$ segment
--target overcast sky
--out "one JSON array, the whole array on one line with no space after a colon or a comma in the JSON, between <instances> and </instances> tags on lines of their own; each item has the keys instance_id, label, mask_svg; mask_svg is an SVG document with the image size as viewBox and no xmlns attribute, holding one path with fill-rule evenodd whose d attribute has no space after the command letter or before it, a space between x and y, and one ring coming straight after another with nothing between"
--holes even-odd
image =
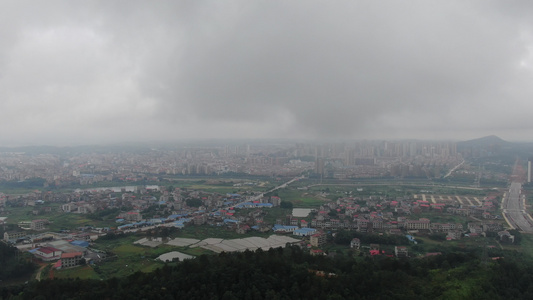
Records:
<instances>
[{"instance_id":1,"label":"overcast sky","mask_svg":"<svg viewBox=\"0 0 533 300\"><path fill-rule=\"evenodd\" d=\"M66 145L194 138L304 138L391 139L402 138L463 140L495 134L504 139L533 141L533 1L309 1L49 1L0 1L0 145Z\"/></svg>"}]
</instances>

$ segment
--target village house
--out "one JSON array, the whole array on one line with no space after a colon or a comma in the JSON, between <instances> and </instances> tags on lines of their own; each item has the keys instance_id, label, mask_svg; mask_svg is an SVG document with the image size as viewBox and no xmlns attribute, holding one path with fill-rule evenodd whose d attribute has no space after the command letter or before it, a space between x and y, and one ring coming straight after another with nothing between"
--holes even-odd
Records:
<instances>
[{"instance_id":1,"label":"village house","mask_svg":"<svg viewBox=\"0 0 533 300\"><path fill-rule=\"evenodd\" d=\"M430 229L435 232L447 232L451 230L460 229L462 229L462 224L450 223L431 223L430 225Z\"/></svg>"},{"instance_id":2,"label":"village house","mask_svg":"<svg viewBox=\"0 0 533 300\"><path fill-rule=\"evenodd\" d=\"M32 220L30 226L31 229L34 230L42 230L46 227L44 226L50 223L49 222L47 219L39 219L37 220Z\"/></svg>"},{"instance_id":3,"label":"village house","mask_svg":"<svg viewBox=\"0 0 533 300\"><path fill-rule=\"evenodd\" d=\"M325 255L324 251L320 249L311 249L310 252L311 255L314 256L320 256Z\"/></svg>"},{"instance_id":4,"label":"village house","mask_svg":"<svg viewBox=\"0 0 533 300\"><path fill-rule=\"evenodd\" d=\"M461 239L462 235L462 231L460 230L449 230L447 234L447 240L457 240Z\"/></svg>"},{"instance_id":5,"label":"village house","mask_svg":"<svg viewBox=\"0 0 533 300\"><path fill-rule=\"evenodd\" d=\"M23 231L10 231L4 233L4 241L14 241L20 238L26 237L27 233Z\"/></svg>"},{"instance_id":6,"label":"village house","mask_svg":"<svg viewBox=\"0 0 533 300\"><path fill-rule=\"evenodd\" d=\"M359 249L360 249L360 244L361 246L360 240L357 238L353 238L350 243L350 248Z\"/></svg>"},{"instance_id":7,"label":"village house","mask_svg":"<svg viewBox=\"0 0 533 300\"><path fill-rule=\"evenodd\" d=\"M404 246L395 246L394 250L395 254L396 257L400 258L404 258L408 257L408 248Z\"/></svg>"},{"instance_id":8,"label":"village house","mask_svg":"<svg viewBox=\"0 0 533 300\"><path fill-rule=\"evenodd\" d=\"M81 252L73 252L71 253L62 253L61 256L61 267L64 268L71 267L79 265L81 261L83 258L83 253Z\"/></svg>"},{"instance_id":9,"label":"village house","mask_svg":"<svg viewBox=\"0 0 533 300\"><path fill-rule=\"evenodd\" d=\"M244 234L250 230L250 226L245 224L246 225L238 225L238 229L237 227L236 231L239 235L240 234Z\"/></svg>"},{"instance_id":10,"label":"village house","mask_svg":"<svg viewBox=\"0 0 533 300\"><path fill-rule=\"evenodd\" d=\"M430 220L425 218L422 218L418 220L406 220L404 226L406 230L429 230L430 228Z\"/></svg>"},{"instance_id":11,"label":"village house","mask_svg":"<svg viewBox=\"0 0 533 300\"><path fill-rule=\"evenodd\" d=\"M326 235L323 233L317 233L310 236L310 244L315 247L319 247L325 244L326 242Z\"/></svg>"},{"instance_id":12,"label":"village house","mask_svg":"<svg viewBox=\"0 0 533 300\"><path fill-rule=\"evenodd\" d=\"M508 231L504 230L506 231L502 231L498 232L498 236L499 236L501 242L508 243L514 243L514 239L515 239L514 235L511 235Z\"/></svg>"}]
</instances>

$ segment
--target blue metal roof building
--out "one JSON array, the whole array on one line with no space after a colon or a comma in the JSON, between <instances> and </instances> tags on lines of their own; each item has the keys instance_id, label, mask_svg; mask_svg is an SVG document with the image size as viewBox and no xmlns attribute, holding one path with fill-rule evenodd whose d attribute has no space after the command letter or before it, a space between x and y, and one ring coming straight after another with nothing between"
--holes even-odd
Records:
<instances>
[{"instance_id":1,"label":"blue metal roof building","mask_svg":"<svg viewBox=\"0 0 533 300\"><path fill-rule=\"evenodd\" d=\"M302 236L309 236L316 233L316 229L312 228L301 228L293 231L293 235Z\"/></svg>"},{"instance_id":2,"label":"blue metal roof building","mask_svg":"<svg viewBox=\"0 0 533 300\"><path fill-rule=\"evenodd\" d=\"M88 247L89 245L90 244L86 241L76 240L69 243L76 246L87 248L85 247Z\"/></svg>"},{"instance_id":3,"label":"blue metal roof building","mask_svg":"<svg viewBox=\"0 0 533 300\"><path fill-rule=\"evenodd\" d=\"M288 226L277 224L276 223L272 229L274 231L291 232L296 231L294 230L298 229L298 226Z\"/></svg>"}]
</instances>

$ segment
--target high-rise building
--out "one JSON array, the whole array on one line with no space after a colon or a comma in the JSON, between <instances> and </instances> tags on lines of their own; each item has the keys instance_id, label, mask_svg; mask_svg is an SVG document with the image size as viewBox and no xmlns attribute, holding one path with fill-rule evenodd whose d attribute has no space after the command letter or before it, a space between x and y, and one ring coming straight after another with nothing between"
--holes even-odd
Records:
<instances>
[{"instance_id":1,"label":"high-rise building","mask_svg":"<svg viewBox=\"0 0 533 300\"><path fill-rule=\"evenodd\" d=\"M531 164L533 161L533 157L530 157L527 161L527 183L530 183L531 181L531 172L532 172L531 168Z\"/></svg>"},{"instance_id":2,"label":"high-rise building","mask_svg":"<svg viewBox=\"0 0 533 300\"><path fill-rule=\"evenodd\" d=\"M315 173L320 175L322 178L324 175L324 167L325 163L323 158L319 158L317 157L315 161Z\"/></svg>"}]
</instances>

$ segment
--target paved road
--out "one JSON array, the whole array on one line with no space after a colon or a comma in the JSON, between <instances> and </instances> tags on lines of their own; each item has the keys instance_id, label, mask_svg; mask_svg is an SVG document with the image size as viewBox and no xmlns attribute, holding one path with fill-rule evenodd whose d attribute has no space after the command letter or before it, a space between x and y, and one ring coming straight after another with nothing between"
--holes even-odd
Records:
<instances>
[{"instance_id":1,"label":"paved road","mask_svg":"<svg viewBox=\"0 0 533 300\"><path fill-rule=\"evenodd\" d=\"M466 162L465 161L463 158L462 162L457 165L450 170L443 178L447 178L447 177L451 176L452 173Z\"/></svg>"},{"instance_id":2,"label":"paved road","mask_svg":"<svg viewBox=\"0 0 533 300\"><path fill-rule=\"evenodd\" d=\"M508 192L505 193L504 198L502 204L503 214L506 220L511 227L518 229L526 233L533 233L533 220L530 215L526 213L524 205L524 198L525 196L521 194L521 183L517 182L512 182Z\"/></svg>"},{"instance_id":3,"label":"paved road","mask_svg":"<svg viewBox=\"0 0 533 300\"><path fill-rule=\"evenodd\" d=\"M43 270L46 266L49 266L46 264L44 265L42 265L38 270L36 274L36 278L34 278L38 281L42 280L41 279L41 275ZM46 275L45 276L46 278Z\"/></svg>"},{"instance_id":4,"label":"paved road","mask_svg":"<svg viewBox=\"0 0 533 300\"><path fill-rule=\"evenodd\" d=\"M225 207L218 210L219 211L223 209L228 209L247 202L252 202L258 200L259 200L264 197L264 194L267 194L277 190L283 188L287 187L290 184L294 182L304 178L304 176L298 176L284 183L265 192L255 196L245 199L242 201L238 203L231 204L230 206Z\"/></svg>"}]
</instances>

